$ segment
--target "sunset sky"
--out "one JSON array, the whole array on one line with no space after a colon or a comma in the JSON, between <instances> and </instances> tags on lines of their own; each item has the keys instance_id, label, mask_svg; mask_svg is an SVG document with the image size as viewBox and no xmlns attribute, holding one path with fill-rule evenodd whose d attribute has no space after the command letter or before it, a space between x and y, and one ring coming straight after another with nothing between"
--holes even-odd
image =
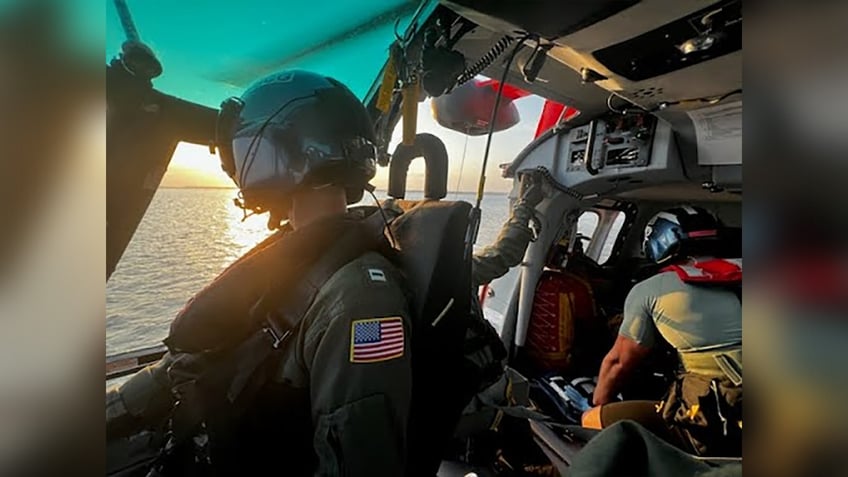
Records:
<instances>
[{"instance_id":1,"label":"sunset sky","mask_svg":"<svg viewBox=\"0 0 848 477\"><path fill-rule=\"evenodd\" d=\"M418 132L428 132L442 138L448 151L449 167L448 191L476 191L485 145L486 136L468 137L464 165L462 158L466 135L439 126L433 118L429 100L419 104L418 121ZM529 96L515 101L521 115L521 122L510 129L494 134L487 172L487 191L508 191L511 187L511 181L500 177L499 164L511 162L522 149L532 140L544 100L535 96ZM217 157L210 154L208 147L183 143L178 146L162 183L162 187L235 187L229 177L222 171ZM423 189L424 162L419 160L412 163L408 175L408 189L413 190ZM386 189L389 168L379 168L373 183L380 191ZM400 142L401 128L399 123L390 146L390 152Z\"/></svg>"}]
</instances>

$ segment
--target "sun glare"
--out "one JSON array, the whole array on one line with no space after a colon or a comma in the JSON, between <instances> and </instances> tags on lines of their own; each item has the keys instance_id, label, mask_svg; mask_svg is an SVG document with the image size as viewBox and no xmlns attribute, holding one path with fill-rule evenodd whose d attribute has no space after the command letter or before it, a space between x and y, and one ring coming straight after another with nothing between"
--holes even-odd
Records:
<instances>
[{"instance_id":1,"label":"sun glare","mask_svg":"<svg viewBox=\"0 0 848 477\"><path fill-rule=\"evenodd\" d=\"M163 187L234 187L233 182L221 168L217 154L211 154L208 147L182 142L177 147L173 155L167 171L162 182Z\"/></svg>"}]
</instances>

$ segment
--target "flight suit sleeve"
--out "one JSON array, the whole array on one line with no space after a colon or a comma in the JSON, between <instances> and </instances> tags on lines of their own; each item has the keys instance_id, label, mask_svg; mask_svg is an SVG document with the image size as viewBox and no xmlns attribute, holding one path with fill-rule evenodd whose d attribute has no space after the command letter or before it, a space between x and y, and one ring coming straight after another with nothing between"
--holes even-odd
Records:
<instances>
[{"instance_id":1,"label":"flight suit sleeve","mask_svg":"<svg viewBox=\"0 0 848 477\"><path fill-rule=\"evenodd\" d=\"M364 313L365 307L355 306L333 315L327 322L326 328L307 335L304 354L309 372L310 389L314 434L313 443L318 459L317 475L376 476L398 476L404 474L407 424L411 393L411 370L409 334L409 323L404 314L382 314ZM355 348L357 339L370 347ZM359 294L368 294L374 290L360 290ZM368 350L383 349L384 353ZM383 337L378 336L381 326Z\"/></svg>"},{"instance_id":2,"label":"flight suit sleeve","mask_svg":"<svg viewBox=\"0 0 848 477\"><path fill-rule=\"evenodd\" d=\"M658 332L653 320L653 309L655 301L643 282L633 287L625 299L623 314L623 319L619 331L619 335L629 338L637 343L646 347L652 347L656 341Z\"/></svg>"},{"instance_id":3,"label":"flight suit sleeve","mask_svg":"<svg viewBox=\"0 0 848 477\"><path fill-rule=\"evenodd\" d=\"M474 255L472 260L472 280L475 287L482 285L502 276L508 272L510 268L519 264L523 258L528 245L534 234L528 225L533 213L533 207L519 202L513 209L510 218L503 226L495 242Z\"/></svg>"},{"instance_id":4,"label":"flight suit sleeve","mask_svg":"<svg viewBox=\"0 0 848 477\"><path fill-rule=\"evenodd\" d=\"M136 433L147 427L158 425L167 415L173 404L167 372L168 367L173 363L173 356L167 352L157 363L148 366L138 372L120 386L109 388L106 393L106 431L107 439L123 437Z\"/></svg>"}]
</instances>

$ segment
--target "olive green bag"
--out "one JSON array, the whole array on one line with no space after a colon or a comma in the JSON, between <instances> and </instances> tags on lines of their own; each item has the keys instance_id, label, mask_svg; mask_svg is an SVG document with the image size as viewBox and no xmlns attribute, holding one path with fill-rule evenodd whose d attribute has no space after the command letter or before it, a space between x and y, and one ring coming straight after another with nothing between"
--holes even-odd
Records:
<instances>
[{"instance_id":1,"label":"olive green bag","mask_svg":"<svg viewBox=\"0 0 848 477\"><path fill-rule=\"evenodd\" d=\"M742 387L734 385L728 378L714 378L692 373L681 374L672 386L666 398L661 404L660 411L664 420L683 435L684 439L691 445L694 453L704 456L741 457L742 417Z\"/></svg>"}]
</instances>

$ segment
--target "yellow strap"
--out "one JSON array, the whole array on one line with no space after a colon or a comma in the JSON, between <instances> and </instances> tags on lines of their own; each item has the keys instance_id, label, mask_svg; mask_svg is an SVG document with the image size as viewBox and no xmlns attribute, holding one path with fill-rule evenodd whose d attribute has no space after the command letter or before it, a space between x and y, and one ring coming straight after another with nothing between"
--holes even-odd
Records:
<instances>
[{"instance_id":1,"label":"yellow strap","mask_svg":"<svg viewBox=\"0 0 848 477\"><path fill-rule=\"evenodd\" d=\"M403 98L402 100L403 128L402 143L407 146L411 146L415 144L415 140L417 125L418 99L419 95L418 80L404 87L402 91Z\"/></svg>"},{"instance_id":2,"label":"yellow strap","mask_svg":"<svg viewBox=\"0 0 848 477\"><path fill-rule=\"evenodd\" d=\"M512 405L516 404L515 400L513 396L513 384L511 379L507 378L507 383L505 391L505 397L507 398L507 402L508 402Z\"/></svg>"},{"instance_id":3,"label":"yellow strap","mask_svg":"<svg viewBox=\"0 0 848 477\"><path fill-rule=\"evenodd\" d=\"M496 431L502 420L504 414L503 410L499 409L498 409L495 417L490 428L490 430Z\"/></svg>"},{"instance_id":4,"label":"yellow strap","mask_svg":"<svg viewBox=\"0 0 848 477\"><path fill-rule=\"evenodd\" d=\"M696 403L691 407L687 413L687 417L688 416L690 420L694 420L699 410L699 404Z\"/></svg>"},{"instance_id":5,"label":"yellow strap","mask_svg":"<svg viewBox=\"0 0 848 477\"><path fill-rule=\"evenodd\" d=\"M390 55L389 59L386 65L381 85L376 102L376 107L384 113L388 112L390 107L394 89L397 79L397 73L394 61L393 55Z\"/></svg>"}]
</instances>

